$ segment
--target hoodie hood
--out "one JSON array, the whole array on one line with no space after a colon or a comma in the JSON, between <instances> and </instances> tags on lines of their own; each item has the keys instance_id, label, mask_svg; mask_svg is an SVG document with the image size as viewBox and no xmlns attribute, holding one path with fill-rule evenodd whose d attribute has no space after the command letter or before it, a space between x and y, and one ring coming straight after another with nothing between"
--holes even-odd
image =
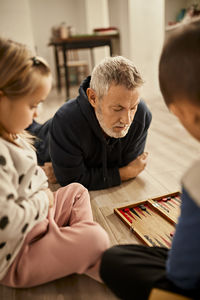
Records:
<instances>
[{"instance_id":1,"label":"hoodie hood","mask_svg":"<svg viewBox=\"0 0 200 300\"><path fill-rule=\"evenodd\" d=\"M87 120L90 125L90 126L95 133L95 134L100 140L104 141L104 136L101 128L97 119L93 108L88 100L87 94L86 92L90 85L91 76L88 76L81 84L79 90L79 95L77 98L78 103L82 112L82 113Z\"/></svg>"},{"instance_id":2,"label":"hoodie hood","mask_svg":"<svg viewBox=\"0 0 200 300\"><path fill-rule=\"evenodd\" d=\"M109 137L106 140L105 137L96 116L94 109L91 105L88 99L86 91L90 86L90 84L91 76L88 76L81 84L79 90L79 95L77 99L78 102L80 106L82 112L84 116L87 120L90 123L91 127L95 133L95 135L105 142L108 141L107 143L112 146L113 145L119 141L121 139Z\"/></svg>"}]
</instances>

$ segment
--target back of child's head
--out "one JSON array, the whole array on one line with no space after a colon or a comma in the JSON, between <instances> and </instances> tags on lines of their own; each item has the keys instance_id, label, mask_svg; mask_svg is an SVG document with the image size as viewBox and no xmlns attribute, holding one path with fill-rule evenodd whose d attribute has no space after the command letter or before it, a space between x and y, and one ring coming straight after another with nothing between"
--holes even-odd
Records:
<instances>
[{"instance_id":1,"label":"back of child's head","mask_svg":"<svg viewBox=\"0 0 200 300\"><path fill-rule=\"evenodd\" d=\"M48 76L50 73L50 69L48 65L42 58L38 57L34 57L30 50L25 45L6 39L0 38L0 91L9 98L18 98L32 93L36 90L40 83L41 76Z\"/></svg>"},{"instance_id":2,"label":"back of child's head","mask_svg":"<svg viewBox=\"0 0 200 300\"><path fill-rule=\"evenodd\" d=\"M160 88L165 101L167 105L168 105L176 101L184 100L200 106L200 21L196 21L186 25L182 25L166 42L163 49L160 60L159 67L159 76Z\"/></svg>"}]
</instances>

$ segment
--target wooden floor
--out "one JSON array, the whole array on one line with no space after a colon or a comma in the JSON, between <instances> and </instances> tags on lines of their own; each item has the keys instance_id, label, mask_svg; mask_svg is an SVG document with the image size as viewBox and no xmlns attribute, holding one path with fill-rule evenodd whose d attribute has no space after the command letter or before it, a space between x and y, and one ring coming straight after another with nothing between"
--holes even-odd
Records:
<instances>
[{"instance_id":1,"label":"wooden floor","mask_svg":"<svg viewBox=\"0 0 200 300\"><path fill-rule=\"evenodd\" d=\"M133 203L179 190L181 176L191 163L199 156L200 152L199 144L192 138L178 122L176 118L169 113L160 96L153 99L148 99L147 103L153 115L153 120L149 133L146 148L149 153L149 160L146 169L135 179L124 183L120 186L100 191L94 191L90 192L92 209L93 209L94 219L103 226L110 236L111 244L126 243L138 243L138 241L123 223L118 218L113 212L113 208ZM108 289L105 285L98 283L84 275L73 275L35 288L25 289L12 289L5 287L0 287L0 300L65 300L63 299L86 300L93 299L98 300L117 299ZM54 110L63 103L63 98L59 98L55 106L55 95L48 100L48 105L44 110L42 115L45 120L50 109L50 115L53 114Z\"/></svg>"}]
</instances>

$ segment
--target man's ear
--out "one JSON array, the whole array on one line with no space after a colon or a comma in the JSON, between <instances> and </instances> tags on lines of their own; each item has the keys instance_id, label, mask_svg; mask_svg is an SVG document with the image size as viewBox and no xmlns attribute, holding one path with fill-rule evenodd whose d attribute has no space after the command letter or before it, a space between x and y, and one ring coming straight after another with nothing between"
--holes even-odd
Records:
<instances>
[{"instance_id":1,"label":"man's ear","mask_svg":"<svg viewBox=\"0 0 200 300\"><path fill-rule=\"evenodd\" d=\"M90 103L93 107L94 108L96 107L97 103L97 96L94 90L90 88L87 88L86 92L88 97L88 99Z\"/></svg>"}]
</instances>

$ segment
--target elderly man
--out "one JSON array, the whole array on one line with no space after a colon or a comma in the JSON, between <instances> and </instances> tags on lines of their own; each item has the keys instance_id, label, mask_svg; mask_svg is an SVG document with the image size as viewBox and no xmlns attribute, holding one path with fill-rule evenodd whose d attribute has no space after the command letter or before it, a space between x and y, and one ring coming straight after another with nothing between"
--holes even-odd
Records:
<instances>
[{"instance_id":1,"label":"elderly man","mask_svg":"<svg viewBox=\"0 0 200 300\"><path fill-rule=\"evenodd\" d=\"M121 184L121 182L135 177L144 169L147 162L147 154L144 150L148 130L151 120L151 113L145 104L140 98L141 88L143 81L139 73L131 61L121 56L105 58L102 62L95 67L91 75L81 85L79 91L79 96L75 99L67 101L56 113L51 123L50 130L50 154L55 175L59 183L63 186L72 182L78 182L82 184L90 190L103 189Z\"/></svg>"}]
</instances>

